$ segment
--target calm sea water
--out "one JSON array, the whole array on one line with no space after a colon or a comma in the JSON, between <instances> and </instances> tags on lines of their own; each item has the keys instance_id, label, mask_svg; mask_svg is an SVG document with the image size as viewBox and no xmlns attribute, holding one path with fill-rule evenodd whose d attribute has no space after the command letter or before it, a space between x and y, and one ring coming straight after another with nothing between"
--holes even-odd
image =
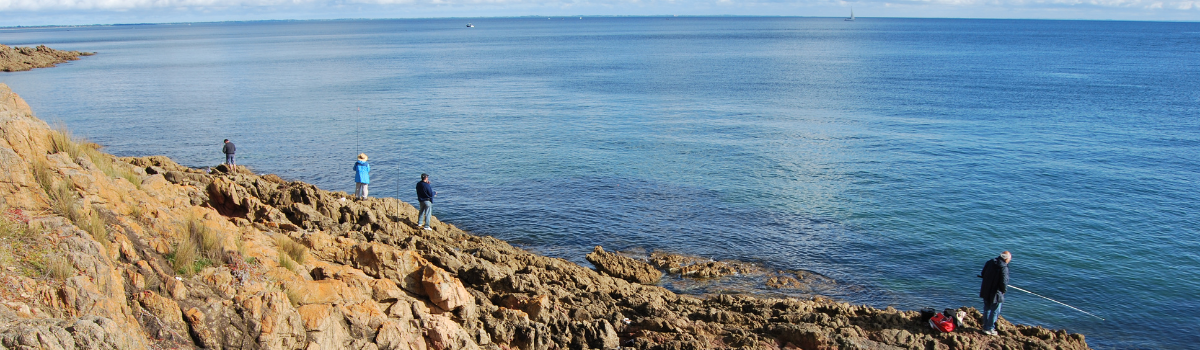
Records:
<instances>
[{"instance_id":1,"label":"calm sea water","mask_svg":"<svg viewBox=\"0 0 1200 350\"><path fill-rule=\"evenodd\" d=\"M430 173L439 195L434 215L479 234L495 236L542 253L581 262L591 248L658 250L762 263L775 269L808 269L838 279L840 287L827 293L847 301L902 308L976 306L979 268L1002 250L1013 250L1012 283L1107 318L1105 322L1035 297L1012 291L1002 313L1012 321L1083 332L1095 348L1190 348L1200 341L1200 74L1200 23L895 19L743 18L569 18L472 19L470 20L404 20L240 23L0 29L0 43L100 52L56 68L0 75L43 119L61 123L121 156L166 155L192 167L218 164L222 138L238 144L239 163L334 190L351 191L354 155L365 151L373 164L372 194L415 201L412 186L421 172ZM720 291L720 283L693 292Z\"/></svg>"}]
</instances>

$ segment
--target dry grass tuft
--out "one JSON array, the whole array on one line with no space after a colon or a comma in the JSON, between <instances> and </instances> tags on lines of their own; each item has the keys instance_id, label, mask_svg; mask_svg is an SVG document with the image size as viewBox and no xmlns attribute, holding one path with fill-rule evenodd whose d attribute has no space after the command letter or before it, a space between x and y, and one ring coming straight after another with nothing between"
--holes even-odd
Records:
<instances>
[{"instance_id":1,"label":"dry grass tuft","mask_svg":"<svg viewBox=\"0 0 1200 350\"><path fill-rule=\"evenodd\" d=\"M281 246L277 251L278 255L278 259L277 262L279 266L291 271L295 271L298 267L297 263L290 257L286 251L285 252Z\"/></svg>"},{"instance_id":2,"label":"dry grass tuft","mask_svg":"<svg viewBox=\"0 0 1200 350\"><path fill-rule=\"evenodd\" d=\"M104 220L100 218L98 214L95 211L84 214L80 214L78 218L75 222L76 226L91 234L93 238L102 244L107 249L111 243L107 226Z\"/></svg>"},{"instance_id":3,"label":"dry grass tuft","mask_svg":"<svg viewBox=\"0 0 1200 350\"><path fill-rule=\"evenodd\" d=\"M199 272L205 268L219 264L224 261L225 253L221 244L224 238L221 233L207 227L199 217L191 216L184 220L184 228L186 235L176 246L175 250L167 257L172 266L178 274L189 275Z\"/></svg>"},{"instance_id":4,"label":"dry grass tuft","mask_svg":"<svg viewBox=\"0 0 1200 350\"><path fill-rule=\"evenodd\" d=\"M276 243L281 254L282 255L287 255L293 261L300 264L305 264L307 248L284 235L281 234L276 236Z\"/></svg>"},{"instance_id":5,"label":"dry grass tuft","mask_svg":"<svg viewBox=\"0 0 1200 350\"><path fill-rule=\"evenodd\" d=\"M57 251L57 246L49 240L45 233L29 224L27 217L19 210L6 210L0 220L0 248L0 265L8 267L15 267L18 273L27 277L37 277L44 276L57 279L64 279L74 274L74 267L68 259Z\"/></svg>"},{"instance_id":6,"label":"dry grass tuft","mask_svg":"<svg viewBox=\"0 0 1200 350\"><path fill-rule=\"evenodd\" d=\"M216 261L224 261L225 252L222 248L222 243L225 237L220 232L212 229L205 225L202 219L198 217L192 216L186 219L186 231L190 240L196 243L199 253L204 257Z\"/></svg>"},{"instance_id":7,"label":"dry grass tuft","mask_svg":"<svg viewBox=\"0 0 1200 350\"><path fill-rule=\"evenodd\" d=\"M49 195L53 189L54 183L54 178L52 173L44 161L39 160L32 163L32 169L36 182L37 182L47 195Z\"/></svg>"},{"instance_id":8,"label":"dry grass tuft","mask_svg":"<svg viewBox=\"0 0 1200 350\"><path fill-rule=\"evenodd\" d=\"M70 221L77 227L89 233L107 249L110 244L110 237L106 222L94 211L89 212L82 209L71 184L67 181L54 182L53 185L43 184L42 181L53 182L53 178L45 174L45 180L39 179L39 184L44 188L49 187L48 196L51 202L52 211ZM35 177L37 177L38 168L35 164Z\"/></svg>"},{"instance_id":9,"label":"dry grass tuft","mask_svg":"<svg viewBox=\"0 0 1200 350\"><path fill-rule=\"evenodd\" d=\"M66 152L72 160L78 159L81 155L88 157L94 165L109 177L125 179L136 187L141 189L141 178L132 170L130 165L119 162L112 156L100 151L101 146L80 138L76 138L64 127L60 125L55 127L51 134L52 151L56 153L61 152Z\"/></svg>"},{"instance_id":10,"label":"dry grass tuft","mask_svg":"<svg viewBox=\"0 0 1200 350\"><path fill-rule=\"evenodd\" d=\"M62 280L72 276L75 274L75 269L73 265L66 257L56 253L48 257L48 261L44 270L45 275L55 279Z\"/></svg>"},{"instance_id":11,"label":"dry grass tuft","mask_svg":"<svg viewBox=\"0 0 1200 350\"><path fill-rule=\"evenodd\" d=\"M77 203L77 199L71 185L65 181L61 181L54 184L48 194L51 204L51 209L56 213L74 222L80 217L81 211Z\"/></svg>"},{"instance_id":12,"label":"dry grass tuft","mask_svg":"<svg viewBox=\"0 0 1200 350\"><path fill-rule=\"evenodd\" d=\"M175 247L174 251L167 256L168 260L177 274L190 275L196 272L195 266L197 261L198 254L196 245L191 239L185 239L178 243Z\"/></svg>"},{"instance_id":13,"label":"dry grass tuft","mask_svg":"<svg viewBox=\"0 0 1200 350\"><path fill-rule=\"evenodd\" d=\"M66 152L72 160L78 158L82 151L82 149L78 143L74 140L70 131L60 124L61 125L56 125L50 135L52 151L54 153Z\"/></svg>"},{"instance_id":14,"label":"dry grass tuft","mask_svg":"<svg viewBox=\"0 0 1200 350\"><path fill-rule=\"evenodd\" d=\"M144 211L140 205L130 205L129 216L136 220L140 221L144 220Z\"/></svg>"}]
</instances>

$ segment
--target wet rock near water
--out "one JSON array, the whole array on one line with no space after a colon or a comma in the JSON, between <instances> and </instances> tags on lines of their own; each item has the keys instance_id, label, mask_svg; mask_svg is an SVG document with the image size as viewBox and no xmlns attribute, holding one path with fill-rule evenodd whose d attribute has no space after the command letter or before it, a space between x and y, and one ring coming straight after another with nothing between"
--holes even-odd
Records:
<instances>
[{"instance_id":1,"label":"wet rock near water","mask_svg":"<svg viewBox=\"0 0 1200 350\"><path fill-rule=\"evenodd\" d=\"M767 270L756 264L734 261L716 261L711 259L656 251L651 254L649 260L652 265L667 272L693 278L715 278L725 276L763 273Z\"/></svg>"},{"instance_id":2,"label":"wet rock near water","mask_svg":"<svg viewBox=\"0 0 1200 350\"><path fill-rule=\"evenodd\" d=\"M854 305L821 298L772 298L725 294L705 296L681 295L651 284L666 272L705 279L759 273L769 285L785 289L834 282L804 271L769 272L758 265L658 254L645 261L597 249L588 256L596 270L566 260L533 254L492 237L473 235L434 218L431 232L416 228L417 208L387 197L353 200L344 192L325 191L306 183L234 169L203 170L183 167L164 157L117 158L104 154L74 154L53 144L54 131L38 120L20 98L0 84L0 187L5 235L0 255L7 268L0 270L0 349L116 348L121 349L199 348L212 349L726 349L1087 349L1083 335L1000 322L1000 337L979 334L979 312L967 306L967 325L958 333L939 334L922 321L918 312ZM15 256L63 262L53 269L8 258Z\"/></svg>"}]
</instances>

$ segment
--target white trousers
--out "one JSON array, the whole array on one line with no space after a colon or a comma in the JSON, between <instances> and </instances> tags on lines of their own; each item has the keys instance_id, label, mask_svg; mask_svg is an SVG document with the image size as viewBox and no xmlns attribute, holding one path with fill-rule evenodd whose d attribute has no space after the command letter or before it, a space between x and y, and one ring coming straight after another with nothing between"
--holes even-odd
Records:
<instances>
[{"instance_id":1,"label":"white trousers","mask_svg":"<svg viewBox=\"0 0 1200 350\"><path fill-rule=\"evenodd\" d=\"M356 185L355 196L359 198L366 198L368 195L368 184L364 183L356 183Z\"/></svg>"}]
</instances>

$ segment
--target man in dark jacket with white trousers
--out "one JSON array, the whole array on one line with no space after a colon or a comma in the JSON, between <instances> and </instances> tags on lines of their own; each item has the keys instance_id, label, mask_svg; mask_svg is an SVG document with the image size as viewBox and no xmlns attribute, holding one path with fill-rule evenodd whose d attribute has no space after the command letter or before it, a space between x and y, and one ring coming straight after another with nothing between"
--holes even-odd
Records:
<instances>
[{"instance_id":1,"label":"man in dark jacket with white trousers","mask_svg":"<svg viewBox=\"0 0 1200 350\"><path fill-rule=\"evenodd\" d=\"M984 304L983 315L983 333L994 336L998 334L995 329L1009 281L1009 275L1008 264L1012 258L1010 251L1004 251L997 258L987 261L979 276L983 278L980 289L980 296L983 300Z\"/></svg>"}]
</instances>

